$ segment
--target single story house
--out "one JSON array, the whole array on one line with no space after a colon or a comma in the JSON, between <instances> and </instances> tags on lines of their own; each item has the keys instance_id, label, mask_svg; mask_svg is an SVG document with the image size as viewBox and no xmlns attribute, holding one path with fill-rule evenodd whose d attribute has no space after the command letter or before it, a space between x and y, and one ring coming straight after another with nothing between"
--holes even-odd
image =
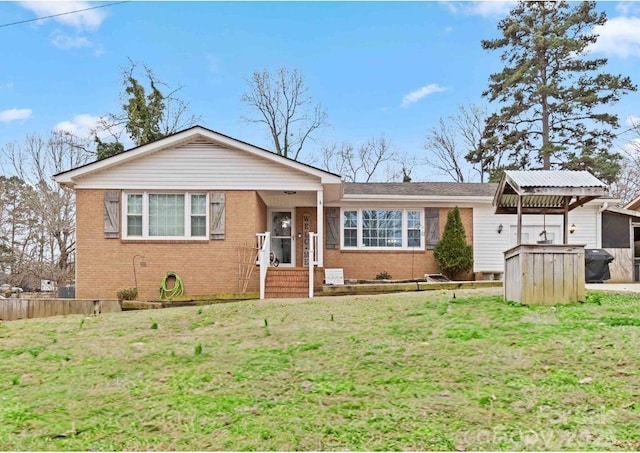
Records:
<instances>
[{"instance_id":1,"label":"single story house","mask_svg":"<svg viewBox=\"0 0 640 453\"><path fill-rule=\"evenodd\" d=\"M308 264L315 266L315 287L322 283L323 269L340 268L348 279L371 279L386 271L395 279L422 278L425 274L440 272L432 254L444 228L449 210L458 205L469 243L474 246L474 269L469 279L502 278L504 250L515 244L515 216L494 214L492 203L497 184L432 182L418 183L347 183L338 175L292 160L197 125L154 142L56 175L55 181L76 191L76 298L113 298L120 289L138 286L140 299L157 299L160 283L166 272L176 272L184 283L186 295L209 295L264 290L267 296L298 296L308 294ZM618 257L619 242L609 244L606 231L607 213L618 201L598 199L570 212L571 243L584 244L589 248L610 247ZM562 216L524 216L523 241L534 242L544 228L549 239L561 238ZM271 263L279 262L277 269L262 258L256 266L256 247L271 251ZM633 280L630 269L620 274L620 279ZM611 213L628 217L632 211Z\"/></svg>"}]
</instances>

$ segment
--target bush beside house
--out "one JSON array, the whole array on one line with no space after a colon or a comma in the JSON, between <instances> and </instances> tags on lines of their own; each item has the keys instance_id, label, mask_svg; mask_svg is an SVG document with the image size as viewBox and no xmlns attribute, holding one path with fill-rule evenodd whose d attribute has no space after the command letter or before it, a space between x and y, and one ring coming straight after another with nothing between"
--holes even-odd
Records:
<instances>
[{"instance_id":1,"label":"bush beside house","mask_svg":"<svg viewBox=\"0 0 640 453\"><path fill-rule=\"evenodd\" d=\"M472 269L473 263L473 250L472 246L466 243L465 229L462 223L458 207L457 206L448 213L447 220L442 237L434 249L434 257L439 267L441 272L449 278L455 280L457 276L467 273Z\"/></svg>"}]
</instances>

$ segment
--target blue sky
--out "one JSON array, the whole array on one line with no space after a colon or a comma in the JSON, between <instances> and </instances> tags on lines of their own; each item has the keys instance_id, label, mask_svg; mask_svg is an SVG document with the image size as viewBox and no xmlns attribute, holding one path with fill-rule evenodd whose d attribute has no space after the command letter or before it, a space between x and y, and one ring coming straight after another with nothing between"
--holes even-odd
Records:
<instances>
[{"instance_id":1,"label":"blue sky","mask_svg":"<svg viewBox=\"0 0 640 453\"><path fill-rule=\"evenodd\" d=\"M482 51L480 41L498 36L496 25L513 4L506 2L275 2L130 2L40 21L0 27L3 64L0 68L0 145L24 138L27 133L45 133L58 127L86 135L99 116L118 110L122 70L129 58L152 68L158 78L173 87L184 86L178 95L190 104L190 111L202 117L201 125L272 150L266 131L241 119L250 113L240 99L247 86L245 80L253 71L284 66L299 69L305 76L310 95L327 109L330 126L320 130L307 152L313 155L322 145L345 142L357 144L384 133L398 151L416 155L421 160L426 156L423 146L428 130L441 118L455 113L459 105L468 102L487 104L481 97L491 73L501 69L499 54ZM608 71L631 76L635 83L640 83L640 3L602 2L597 8L606 11L610 21L599 31L601 38L593 54L609 58ZM74 0L70 2L0 2L0 25L102 4ZM610 109L619 115L623 128L640 116L640 94L632 93ZM414 168L413 180L447 180L426 166Z\"/></svg>"}]
</instances>

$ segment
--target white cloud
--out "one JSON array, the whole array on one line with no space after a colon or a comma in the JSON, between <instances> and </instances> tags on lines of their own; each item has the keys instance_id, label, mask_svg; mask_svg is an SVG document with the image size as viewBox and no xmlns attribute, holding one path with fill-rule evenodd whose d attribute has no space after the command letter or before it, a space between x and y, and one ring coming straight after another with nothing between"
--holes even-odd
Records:
<instances>
[{"instance_id":1,"label":"white cloud","mask_svg":"<svg viewBox=\"0 0 640 453\"><path fill-rule=\"evenodd\" d=\"M11 81L1 84L0 85L0 90L12 91L14 87L14 85L13 81Z\"/></svg>"},{"instance_id":2,"label":"white cloud","mask_svg":"<svg viewBox=\"0 0 640 453\"><path fill-rule=\"evenodd\" d=\"M451 33L453 31L453 27L449 26L447 26L447 28L446 26L444 30L445 32L446 33Z\"/></svg>"},{"instance_id":3,"label":"white cloud","mask_svg":"<svg viewBox=\"0 0 640 453\"><path fill-rule=\"evenodd\" d=\"M633 127L640 127L640 116L638 116L630 115L629 117L628 115L626 122L628 126Z\"/></svg>"},{"instance_id":4,"label":"white cloud","mask_svg":"<svg viewBox=\"0 0 640 453\"><path fill-rule=\"evenodd\" d=\"M515 0L496 1L492 1L455 2L445 1L440 2L453 14L477 15L486 18L496 18L506 16L517 3Z\"/></svg>"},{"instance_id":5,"label":"white cloud","mask_svg":"<svg viewBox=\"0 0 640 453\"><path fill-rule=\"evenodd\" d=\"M60 122L54 126L54 130L59 131L68 132L81 138L89 138L93 136L102 118L88 114L81 114L76 116L70 121L64 121ZM103 133L98 133L99 138L105 138L105 136L109 134Z\"/></svg>"},{"instance_id":6,"label":"white cloud","mask_svg":"<svg viewBox=\"0 0 640 453\"><path fill-rule=\"evenodd\" d=\"M631 56L640 56L640 17L616 17L610 19L603 25L594 27L594 33L599 35L597 42L588 48L589 52L597 52L609 55L615 55L625 58Z\"/></svg>"},{"instance_id":7,"label":"white cloud","mask_svg":"<svg viewBox=\"0 0 640 453\"><path fill-rule=\"evenodd\" d=\"M428 95L439 92L445 91L446 89L436 84L429 84L411 92L405 95L402 100L401 106L405 108L411 104L416 102Z\"/></svg>"},{"instance_id":8,"label":"white cloud","mask_svg":"<svg viewBox=\"0 0 640 453\"><path fill-rule=\"evenodd\" d=\"M47 16L81 10L90 8L96 5L86 1L19 1L18 4L27 9L35 13L38 17ZM50 19L56 21L64 25L70 26L82 30L94 30L99 27L106 17L106 12L102 9L93 9L91 10L78 12L71 14L61 15Z\"/></svg>"},{"instance_id":9,"label":"white cloud","mask_svg":"<svg viewBox=\"0 0 640 453\"><path fill-rule=\"evenodd\" d=\"M632 14L636 14L640 12L640 7L637 2L622 1L618 3L615 8L617 12L624 16L628 16Z\"/></svg>"},{"instance_id":10,"label":"white cloud","mask_svg":"<svg viewBox=\"0 0 640 453\"><path fill-rule=\"evenodd\" d=\"M19 120L25 119L29 118L32 114L32 109L18 109L14 108L8 110L0 111L0 122L5 122L3 123Z\"/></svg>"},{"instance_id":11,"label":"white cloud","mask_svg":"<svg viewBox=\"0 0 640 453\"><path fill-rule=\"evenodd\" d=\"M61 32L57 30L52 33L52 37L51 42L55 47L65 50L75 48L91 48L95 45L87 38L83 36L70 36Z\"/></svg>"},{"instance_id":12,"label":"white cloud","mask_svg":"<svg viewBox=\"0 0 640 453\"><path fill-rule=\"evenodd\" d=\"M487 18L493 18L505 16L513 9L517 2L515 1L481 1L479 2L473 2L470 4L465 6L464 10L466 14L477 15Z\"/></svg>"}]
</instances>

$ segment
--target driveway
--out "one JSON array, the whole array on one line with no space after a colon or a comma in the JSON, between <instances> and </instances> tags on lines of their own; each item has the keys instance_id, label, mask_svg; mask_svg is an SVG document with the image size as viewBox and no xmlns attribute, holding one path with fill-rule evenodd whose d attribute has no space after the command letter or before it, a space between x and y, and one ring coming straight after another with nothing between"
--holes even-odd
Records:
<instances>
[{"instance_id":1,"label":"driveway","mask_svg":"<svg viewBox=\"0 0 640 453\"><path fill-rule=\"evenodd\" d=\"M617 291L620 292L629 292L640 293L640 283L601 283L603 284L595 283L589 283L585 285L586 289L591 290Z\"/></svg>"}]
</instances>

